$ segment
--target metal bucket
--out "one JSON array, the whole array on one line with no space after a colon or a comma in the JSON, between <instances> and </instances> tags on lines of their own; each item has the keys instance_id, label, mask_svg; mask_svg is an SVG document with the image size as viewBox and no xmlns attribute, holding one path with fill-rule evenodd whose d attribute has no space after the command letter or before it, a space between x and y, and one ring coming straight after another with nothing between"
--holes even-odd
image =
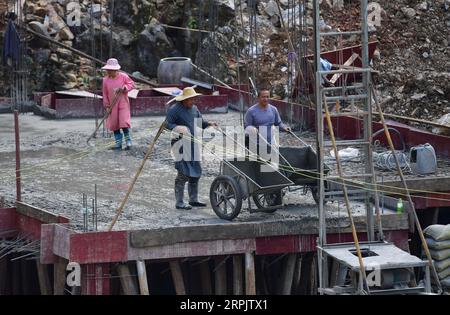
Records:
<instances>
[{"instance_id":1,"label":"metal bucket","mask_svg":"<svg viewBox=\"0 0 450 315\"><path fill-rule=\"evenodd\" d=\"M158 67L157 72L158 82L161 84L181 84L181 77L190 77L192 72L192 66L191 59L186 57L170 57L161 59Z\"/></svg>"}]
</instances>

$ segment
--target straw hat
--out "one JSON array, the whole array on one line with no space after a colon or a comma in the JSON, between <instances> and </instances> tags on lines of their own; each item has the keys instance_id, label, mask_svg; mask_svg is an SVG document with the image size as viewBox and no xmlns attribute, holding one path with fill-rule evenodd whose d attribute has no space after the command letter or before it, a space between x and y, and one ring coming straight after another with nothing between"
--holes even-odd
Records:
<instances>
[{"instance_id":1,"label":"straw hat","mask_svg":"<svg viewBox=\"0 0 450 315\"><path fill-rule=\"evenodd\" d=\"M183 89L182 93L171 100L170 102L174 101L178 101L178 102L194 97L201 95L202 95L201 93L197 93L194 89L193 87L187 87Z\"/></svg>"},{"instance_id":2,"label":"straw hat","mask_svg":"<svg viewBox=\"0 0 450 315\"><path fill-rule=\"evenodd\" d=\"M121 69L121 67L118 62L118 60L114 58L111 58L107 60L107 64L101 68L104 70L117 70Z\"/></svg>"}]
</instances>

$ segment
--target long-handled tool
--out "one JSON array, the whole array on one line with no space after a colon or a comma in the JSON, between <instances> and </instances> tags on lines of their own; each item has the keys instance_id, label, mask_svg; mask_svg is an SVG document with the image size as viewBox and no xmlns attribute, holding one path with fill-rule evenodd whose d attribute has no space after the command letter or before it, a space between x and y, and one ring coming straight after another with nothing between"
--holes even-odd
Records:
<instances>
[{"instance_id":1,"label":"long-handled tool","mask_svg":"<svg viewBox=\"0 0 450 315\"><path fill-rule=\"evenodd\" d=\"M98 130L107 118L108 118L116 104L117 104L122 94L122 92L116 92L113 100L111 106L108 107L106 112L104 116L92 134L88 137L87 142L88 143L96 134Z\"/></svg>"}]
</instances>

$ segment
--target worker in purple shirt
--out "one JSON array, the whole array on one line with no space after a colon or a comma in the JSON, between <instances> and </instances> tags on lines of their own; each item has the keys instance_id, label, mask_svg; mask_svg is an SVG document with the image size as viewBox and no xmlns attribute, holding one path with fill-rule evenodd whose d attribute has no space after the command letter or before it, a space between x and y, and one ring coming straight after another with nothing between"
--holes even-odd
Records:
<instances>
[{"instance_id":1,"label":"worker in purple shirt","mask_svg":"<svg viewBox=\"0 0 450 315\"><path fill-rule=\"evenodd\" d=\"M259 145L270 144L272 143L272 127L274 126L278 127L283 131L291 132L291 128L284 124L281 119L277 108L269 103L270 95L270 91L265 88L261 88L258 92L258 103L250 107L246 112L244 121L245 127L245 132L251 142L253 139L257 139L259 150ZM260 136L265 140L259 141ZM248 142L246 139L246 145L248 148ZM259 137L255 136L259 135Z\"/></svg>"}]
</instances>

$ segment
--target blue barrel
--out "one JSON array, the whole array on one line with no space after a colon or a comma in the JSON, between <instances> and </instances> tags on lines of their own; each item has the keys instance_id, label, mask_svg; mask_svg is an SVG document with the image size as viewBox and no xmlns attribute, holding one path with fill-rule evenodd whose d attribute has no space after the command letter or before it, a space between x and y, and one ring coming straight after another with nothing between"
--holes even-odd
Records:
<instances>
[{"instance_id":1,"label":"blue barrel","mask_svg":"<svg viewBox=\"0 0 450 315\"><path fill-rule=\"evenodd\" d=\"M190 58L186 57L170 57L161 59L157 71L157 76L159 84L181 84L181 77L191 77L192 70L193 70Z\"/></svg>"}]
</instances>

